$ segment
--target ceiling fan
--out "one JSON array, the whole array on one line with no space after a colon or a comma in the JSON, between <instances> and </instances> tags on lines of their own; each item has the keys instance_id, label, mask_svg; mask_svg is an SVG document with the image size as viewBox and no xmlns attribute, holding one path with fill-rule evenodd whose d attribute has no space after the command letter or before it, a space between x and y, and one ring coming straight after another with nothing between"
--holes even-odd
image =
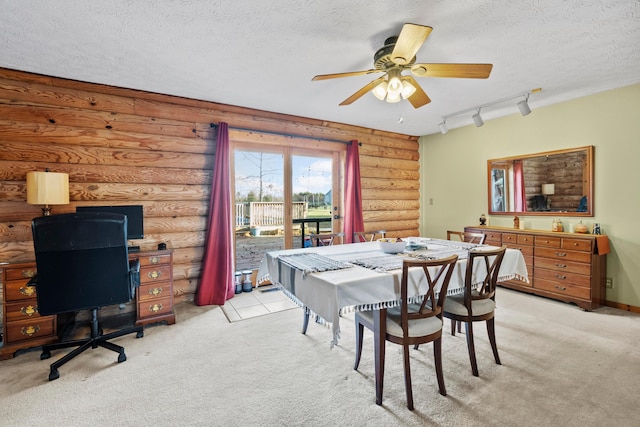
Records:
<instances>
[{"instance_id":1,"label":"ceiling fan","mask_svg":"<svg viewBox=\"0 0 640 427\"><path fill-rule=\"evenodd\" d=\"M312 80L322 80L376 73L385 73L385 75L372 81L339 104L340 106L349 105L370 91L379 99L389 102L398 102L402 99L407 99L416 109L428 104L431 100L411 75L402 75L402 71L409 69L414 76L421 77L476 78L488 78L492 69L492 64L431 63L416 63L415 55L431 32L433 27L407 23L402 28L400 35L387 38L383 46L374 54L374 68L368 70L331 74L316 75Z\"/></svg>"}]
</instances>

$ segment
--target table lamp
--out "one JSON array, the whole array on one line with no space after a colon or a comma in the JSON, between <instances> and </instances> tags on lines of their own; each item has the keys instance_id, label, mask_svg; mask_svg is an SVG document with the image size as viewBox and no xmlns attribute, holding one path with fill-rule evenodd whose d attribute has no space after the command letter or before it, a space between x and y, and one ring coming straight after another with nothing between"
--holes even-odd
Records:
<instances>
[{"instance_id":1,"label":"table lamp","mask_svg":"<svg viewBox=\"0 0 640 427\"><path fill-rule=\"evenodd\" d=\"M60 205L69 203L69 193L68 174L64 173L58 173L50 172L47 168L45 172L39 171L28 172L26 176L27 196L27 204L44 205L42 209L43 216L47 216L51 214L51 210L49 205Z\"/></svg>"},{"instance_id":2,"label":"table lamp","mask_svg":"<svg viewBox=\"0 0 640 427\"><path fill-rule=\"evenodd\" d=\"M550 209L550 201L548 196L550 195L554 195L555 189L555 185L553 184L542 184L541 194L545 196L545 202L547 206L547 209Z\"/></svg>"}]
</instances>

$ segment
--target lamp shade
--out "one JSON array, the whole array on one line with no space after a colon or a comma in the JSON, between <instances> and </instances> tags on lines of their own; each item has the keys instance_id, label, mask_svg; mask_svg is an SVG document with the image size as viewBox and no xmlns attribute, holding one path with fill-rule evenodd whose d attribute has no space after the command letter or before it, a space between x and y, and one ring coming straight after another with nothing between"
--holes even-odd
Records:
<instances>
[{"instance_id":1,"label":"lamp shade","mask_svg":"<svg viewBox=\"0 0 640 427\"><path fill-rule=\"evenodd\" d=\"M542 188L541 191L542 195L553 195L555 191L555 185L553 184L542 184Z\"/></svg>"},{"instance_id":2,"label":"lamp shade","mask_svg":"<svg viewBox=\"0 0 640 427\"><path fill-rule=\"evenodd\" d=\"M26 179L27 193L27 204L50 205L69 204L69 193L68 174L64 173L44 172L33 171L27 173Z\"/></svg>"}]
</instances>

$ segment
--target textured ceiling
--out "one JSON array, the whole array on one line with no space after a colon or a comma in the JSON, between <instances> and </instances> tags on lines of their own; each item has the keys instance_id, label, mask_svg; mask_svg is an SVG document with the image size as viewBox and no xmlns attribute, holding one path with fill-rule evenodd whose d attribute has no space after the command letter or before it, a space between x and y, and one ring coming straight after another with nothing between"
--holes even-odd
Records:
<instances>
[{"instance_id":1,"label":"textured ceiling","mask_svg":"<svg viewBox=\"0 0 640 427\"><path fill-rule=\"evenodd\" d=\"M534 108L640 82L640 0L418 0L414 1L344 0L158 0L154 1L112 0L91 1L81 0L0 0L0 66L53 76L174 95L414 135L437 133L442 116L541 87L542 91L531 96L528 103ZM433 102L416 110L406 101L390 105L367 94L349 106L338 107L339 103L379 75L367 75L312 82L313 75L371 69L374 54L388 36L397 35L405 22L431 26L434 30L416 55L418 62L474 62L494 64L492 74L487 80L427 78L416 79ZM485 120L517 112L513 101L486 108L482 114ZM468 114L448 119L449 129L472 123Z\"/></svg>"}]
</instances>

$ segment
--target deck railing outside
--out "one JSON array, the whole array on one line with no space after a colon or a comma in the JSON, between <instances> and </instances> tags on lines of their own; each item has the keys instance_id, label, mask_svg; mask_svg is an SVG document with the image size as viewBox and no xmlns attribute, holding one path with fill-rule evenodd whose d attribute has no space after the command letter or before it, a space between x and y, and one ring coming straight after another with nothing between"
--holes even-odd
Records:
<instances>
[{"instance_id":1,"label":"deck railing outside","mask_svg":"<svg viewBox=\"0 0 640 427\"><path fill-rule=\"evenodd\" d=\"M252 227L271 226L284 226L284 202L251 202L249 203L236 203L235 208L235 223L237 228L248 226ZM306 218L308 210L308 202L293 202L293 219Z\"/></svg>"}]
</instances>

